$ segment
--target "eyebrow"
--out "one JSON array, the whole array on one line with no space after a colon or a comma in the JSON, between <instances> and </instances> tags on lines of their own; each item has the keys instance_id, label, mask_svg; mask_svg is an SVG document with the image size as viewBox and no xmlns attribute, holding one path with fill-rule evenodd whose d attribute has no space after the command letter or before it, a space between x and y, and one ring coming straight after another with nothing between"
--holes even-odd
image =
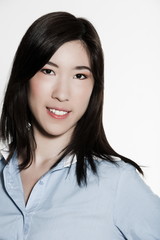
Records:
<instances>
[{"instance_id":1,"label":"eyebrow","mask_svg":"<svg viewBox=\"0 0 160 240\"><path fill-rule=\"evenodd\" d=\"M92 71L90 67L86 66L76 66L72 69L79 70L85 70L83 69L88 70L92 73ZM53 66L57 68L58 68L60 67L56 64L50 61L46 63L48 64L47 65Z\"/></svg>"}]
</instances>

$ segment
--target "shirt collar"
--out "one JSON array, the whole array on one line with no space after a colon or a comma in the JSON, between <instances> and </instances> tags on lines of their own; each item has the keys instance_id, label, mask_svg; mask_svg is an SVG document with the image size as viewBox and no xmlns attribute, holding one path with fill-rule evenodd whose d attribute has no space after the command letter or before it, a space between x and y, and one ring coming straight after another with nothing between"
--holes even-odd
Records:
<instances>
[{"instance_id":1,"label":"shirt collar","mask_svg":"<svg viewBox=\"0 0 160 240\"><path fill-rule=\"evenodd\" d=\"M6 160L9 155L8 147L4 144L2 143L0 143L0 158L2 158L2 157Z\"/></svg>"},{"instance_id":2,"label":"shirt collar","mask_svg":"<svg viewBox=\"0 0 160 240\"><path fill-rule=\"evenodd\" d=\"M77 162L77 158L76 155L72 156L74 155L68 155L67 155L57 166L61 167L59 166L66 168L64 167L69 167L73 164ZM0 152L0 158L2 158L2 157L6 160L9 154L8 148L7 146L3 144L3 146L1 143ZM121 159L121 158L110 155L114 158L115 161L120 161ZM103 159L97 158L99 157L94 157L95 160L101 161Z\"/></svg>"},{"instance_id":3,"label":"shirt collar","mask_svg":"<svg viewBox=\"0 0 160 240\"><path fill-rule=\"evenodd\" d=\"M73 164L77 162L77 158L75 154L74 156L72 155L68 155L70 156L66 156L63 161L63 165L64 167L68 167Z\"/></svg>"},{"instance_id":4,"label":"shirt collar","mask_svg":"<svg viewBox=\"0 0 160 240\"><path fill-rule=\"evenodd\" d=\"M61 167L69 167L73 164L77 162L77 158L75 154L75 156L71 155L67 155L60 163ZM0 149L0 159L3 158L6 160L9 155L9 150L7 146L3 144L1 144Z\"/></svg>"}]
</instances>

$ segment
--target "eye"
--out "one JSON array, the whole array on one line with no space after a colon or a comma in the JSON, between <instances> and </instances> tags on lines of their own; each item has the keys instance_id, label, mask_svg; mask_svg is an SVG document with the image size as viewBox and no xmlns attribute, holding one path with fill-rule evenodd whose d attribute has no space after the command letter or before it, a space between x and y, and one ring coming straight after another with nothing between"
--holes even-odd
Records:
<instances>
[{"instance_id":1,"label":"eye","mask_svg":"<svg viewBox=\"0 0 160 240\"><path fill-rule=\"evenodd\" d=\"M88 77L84 74L79 74L81 73L77 74L74 76L74 78L82 80L87 78Z\"/></svg>"},{"instance_id":2,"label":"eye","mask_svg":"<svg viewBox=\"0 0 160 240\"><path fill-rule=\"evenodd\" d=\"M47 75L55 75L55 72L53 70L49 69L41 69L41 72Z\"/></svg>"}]
</instances>

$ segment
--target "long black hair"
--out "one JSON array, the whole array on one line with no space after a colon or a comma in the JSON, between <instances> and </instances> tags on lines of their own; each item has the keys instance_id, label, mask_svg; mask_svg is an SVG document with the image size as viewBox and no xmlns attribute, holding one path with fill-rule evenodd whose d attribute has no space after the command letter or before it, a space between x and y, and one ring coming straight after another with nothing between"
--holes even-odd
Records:
<instances>
[{"instance_id":1,"label":"long black hair","mask_svg":"<svg viewBox=\"0 0 160 240\"><path fill-rule=\"evenodd\" d=\"M73 135L69 144L64 150L62 155L54 166L67 154L72 154L77 156L76 171L77 181L80 186L83 183L87 183L87 166L89 165L92 171L96 174L97 170L94 158L99 157L104 160L112 162L114 164L115 162L112 156L120 157L124 161L131 164L137 168L139 172L143 173L140 167L133 161L119 154L113 150L108 141L105 134L102 121L103 100L104 88L104 66L103 53L99 37L93 25L87 20L83 18L77 18L71 14L66 12L54 12L45 15L36 20L29 28L22 39L15 56L10 77L4 99L0 124L0 136L1 140L7 142L9 147L9 154L7 162L10 160L15 150L16 150L18 156L22 157L23 161L19 166L20 170L27 168L32 162L36 143L34 139L33 130L31 126L29 131L27 125L31 122L32 116L28 103L28 84L30 79L45 65L60 46L69 41L78 40L82 41L85 45L89 54L94 81L94 86L88 107L85 113L76 125Z\"/></svg>"}]
</instances>

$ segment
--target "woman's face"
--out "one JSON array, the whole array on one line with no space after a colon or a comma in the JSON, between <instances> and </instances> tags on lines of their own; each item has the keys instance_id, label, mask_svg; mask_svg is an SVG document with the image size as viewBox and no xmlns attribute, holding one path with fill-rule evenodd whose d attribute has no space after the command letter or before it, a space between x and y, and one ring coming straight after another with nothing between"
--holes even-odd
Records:
<instances>
[{"instance_id":1,"label":"woman's face","mask_svg":"<svg viewBox=\"0 0 160 240\"><path fill-rule=\"evenodd\" d=\"M29 88L29 93L28 97L30 109L39 126L43 129L43 131L51 136L55 136L72 133L77 123L86 111L94 85L94 81L91 69L89 57L85 48L81 41L77 40L75 41L67 42L60 47L51 58L47 64L30 79Z\"/></svg>"}]
</instances>

